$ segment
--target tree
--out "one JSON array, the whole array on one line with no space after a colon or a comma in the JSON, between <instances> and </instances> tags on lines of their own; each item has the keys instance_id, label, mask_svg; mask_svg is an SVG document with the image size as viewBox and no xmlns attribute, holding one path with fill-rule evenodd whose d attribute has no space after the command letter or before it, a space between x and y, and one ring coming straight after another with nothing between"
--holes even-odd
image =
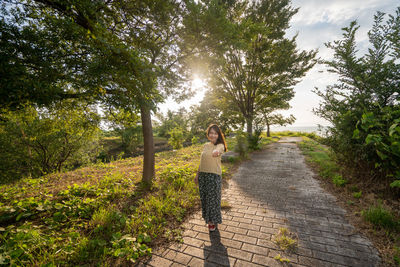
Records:
<instances>
[{"instance_id":1,"label":"tree","mask_svg":"<svg viewBox=\"0 0 400 267\"><path fill-rule=\"evenodd\" d=\"M80 1L38 0L17 2L10 13L4 7L1 27L4 33L1 46L6 48L1 56L4 69L12 70L11 75L1 80L1 94L6 96L6 92L14 92L0 104L5 107L17 107L21 102L29 100L42 105L48 105L56 99L77 98L87 101L95 101L136 112L140 112L144 139L144 157L143 180L149 183L154 175L154 152L151 113L167 95L184 98L186 87L178 86L185 78L186 71L181 67L181 63L190 52L181 39L187 35L184 31L184 18L188 13L185 3L192 2L171 1ZM12 13L17 18L13 21L8 18ZM13 82L15 78L20 84ZM39 34L39 39L34 38Z\"/></svg>"},{"instance_id":2,"label":"tree","mask_svg":"<svg viewBox=\"0 0 400 267\"><path fill-rule=\"evenodd\" d=\"M259 120L264 122L267 127L267 136L270 137L270 125L277 125L284 126L290 124L294 122L296 118L292 115L286 118L282 117L284 116L275 112L278 110L286 110L290 108L290 104L289 103L290 99L294 96L294 92L289 88L285 88L278 91L273 95L266 97L264 96L262 99L262 103L258 106L257 115L260 119Z\"/></svg>"},{"instance_id":3,"label":"tree","mask_svg":"<svg viewBox=\"0 0 400 267\"><path fill-rule=\"evenodd\" d=\"M393 178L400 179L400 128L400 108L399 104L400 96L400 66L399 62L400 54L400 40L399 36L400 28L400 6L396 12L396 16L391 15L384 25L385 13L379 12L374 16L374 24L368 35L371 46L364 56L358 57L355 39L355 35L359 27L356 21L351 22L348 27L343 28L343 39L325 44L334 51L334 59L322 61L329 67L329 71L335 73L339 76L338 82L327 87L325 91L315 88L315 93L322 98L322 104L313 112L331 122L332 126L328 128L329 134L328 141L341 163L364 179L381 179L393 181Z\"/></svg>"},{"instance_id":4,"label":"tree","mask_svg":"<svg viewBox=\"0 0 400 267\"><path fill-rule=\"evenodd\" d=\"M64 101L61 103L57 103L46 109L42 109L38 110L33 106L28 105L23 109L11 112L3 113L1 117L0 130L0 145L2 152L0 156L1 173L0 180L3 182L22 177L27 176L35 177L56 171L60 171L82 165L93 161L98 152L100 130L98 126L101 119L92 107L73 101Z\"/></svg>"},{"instance_id":5,"label":"tree","mask_svg":"<svg viewBox=\"0 0 400 267\"><path fill-rule=\"evenodd\" d=\"M298 11L289 7L289 1L232 1L224 7L228 10L227 14L229 22L235 30L234 40L224 51L216 53L215 59L211 65L212 85L217 91L241 113L247 125L247 132L251 137L253 129L253 122L257 114L263 107L267 108L271 103L264 99L274 96L280 96L287 100L291 100L287 96L293 95L293 86L299 82L298 78L302 77L315 63L316 51L304 51L298 52L296 46L296 35L291 40L284 37L285 31L289 26L289 20ZM281 94L282 90L286 93Z\"/></svg>"}]
</instances>

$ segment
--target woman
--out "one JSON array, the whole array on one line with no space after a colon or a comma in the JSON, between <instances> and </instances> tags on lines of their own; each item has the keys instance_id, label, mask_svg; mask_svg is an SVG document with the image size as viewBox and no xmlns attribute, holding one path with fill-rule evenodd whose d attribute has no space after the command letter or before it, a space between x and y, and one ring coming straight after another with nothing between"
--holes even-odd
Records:
<instances>
[{"instance_id":1,"label":"woman","mask_svg":"<svg viewBox=\"0 0 400 267\"><path fill-rule=\"evenodd\" d=\"M208 225L209 231L215 231L217 223L222 223L221 208L221 177L222 173L221 166L221 155L228 150L227 148L224 136L219 127L215 124L211 124L206 131L207 137L210 141L204 145L199 168L195 178L195 181L199 186L202 210L202 216Z\"/></svg>"}]
</instances>

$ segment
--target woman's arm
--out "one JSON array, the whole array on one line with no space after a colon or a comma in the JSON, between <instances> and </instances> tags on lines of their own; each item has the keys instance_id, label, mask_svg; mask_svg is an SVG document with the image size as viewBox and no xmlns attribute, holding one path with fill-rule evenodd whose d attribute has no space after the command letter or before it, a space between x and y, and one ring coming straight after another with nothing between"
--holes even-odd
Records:
<instances>
[{"instance_id":1,"label":"woman's arm","mask_svg":"<svg viewBox=\"0 0 400 267\"><path fill-rule=\"evenodd\" d=\"M212 155L213 157L217 157L221 156L224 152L225 151L224 146L223 144L218 144L215 150L213 150Z\"/></svg>"}]
</instances>

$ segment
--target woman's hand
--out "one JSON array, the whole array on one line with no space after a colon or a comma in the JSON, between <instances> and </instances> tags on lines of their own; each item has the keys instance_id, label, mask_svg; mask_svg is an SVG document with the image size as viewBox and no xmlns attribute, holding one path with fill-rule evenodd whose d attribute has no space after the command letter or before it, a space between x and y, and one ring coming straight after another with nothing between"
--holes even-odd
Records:
<instances>
[{"instance_id":1,"label":"woman's hand","mask_svg":"<svg viewBox=\"0 0 400 267\"><path fill-rule=\"evenodd\" d=\"M195 177L194 180L194 181L197 186L198 182L198 172L197 172Z\"/></svg>"},{"instance_id":2,"label":"woman's hand","mask_svg":"<svg viewBox=\"0 0 400 267\"><path fill-rule=\"evenodd\" d=\"M212 155L213 157L217 157L221 155L221 153L217 150L213 150Z\"/></svg>"}]
</instances>

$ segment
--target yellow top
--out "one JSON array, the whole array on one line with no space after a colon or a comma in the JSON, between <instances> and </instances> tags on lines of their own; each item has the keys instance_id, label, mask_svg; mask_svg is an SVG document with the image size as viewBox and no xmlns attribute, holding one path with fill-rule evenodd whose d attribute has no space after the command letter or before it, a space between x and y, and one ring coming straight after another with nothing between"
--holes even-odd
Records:
<instances>
[{"instance_id":1,"label":"yellow top","mask_svg":"<svg viewBox=\"0 0 400 267\"><path fill-rule=\"evenodd\" d=\"M223 152L224 154L224 145L222 144L214 145L213 143L209 142L210 143L206 143L203 147L203 151L201 155L201 159L200 163L199 172L203 172L219 174L220 175L222 174L221 165L221 156ZM216 150L220 152L220 155L216 157L212 157L212 153L215 149Z\"/></svg>"}]
</instances>

